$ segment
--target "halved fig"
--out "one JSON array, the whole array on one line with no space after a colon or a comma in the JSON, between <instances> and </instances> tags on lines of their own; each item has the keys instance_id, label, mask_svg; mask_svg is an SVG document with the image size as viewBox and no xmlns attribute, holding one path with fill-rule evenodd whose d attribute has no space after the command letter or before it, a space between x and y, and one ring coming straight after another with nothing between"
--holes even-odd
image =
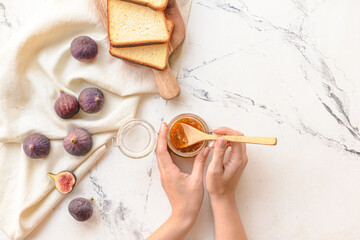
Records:
<instances>
[{"instance_id":1,"label":"halved fig","mask_svg":"<svg viewBox=\"0 0 360 240\"><path fill-rule=\"evenodd\" d=\"M63 171L56 174L50 173L49 171L48 175L54 180L55 186L58 191L63 194L67 194L71 192L73 189L76 183L76 177L72 172L68 171Z\"/></svg>"}]
</instances>

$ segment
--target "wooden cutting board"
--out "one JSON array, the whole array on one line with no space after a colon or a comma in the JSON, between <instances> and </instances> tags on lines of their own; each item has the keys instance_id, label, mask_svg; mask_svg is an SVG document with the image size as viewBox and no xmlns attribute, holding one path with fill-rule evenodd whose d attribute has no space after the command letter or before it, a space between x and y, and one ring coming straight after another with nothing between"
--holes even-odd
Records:
<instances>
[{"instance_id":1,"label":"wooden cutting board","mask_svg":"<svg viewBox=\"0 0 360 240\"><path fill-rule=\"evenodd\" d=\"M163 99L168 100L172 99L176 97L180 94L180 88L176 79L176 78L170 68L169 61L165 69L160 71L153 69L154 74L160 95ZM174 22L174 28L173 33L170 40L170 46L169 57L178 47L183 41L185 37L185 25L183 20L176 0L169 0L168 6L165 11L166 18L171 18ZM107 6L107 0L94 0L96 6L100 16L102 22L106 30L108 29Z\"/></svg>"}]
</instances>

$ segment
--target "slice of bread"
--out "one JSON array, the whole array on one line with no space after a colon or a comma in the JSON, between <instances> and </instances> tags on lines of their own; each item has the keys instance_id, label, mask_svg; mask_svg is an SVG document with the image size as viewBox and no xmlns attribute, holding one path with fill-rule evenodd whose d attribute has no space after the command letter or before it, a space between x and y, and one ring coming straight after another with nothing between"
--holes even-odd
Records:
<instances>
[{"instance_id":1,"label":"slice of bread","mask_svg":"<svg viewBox=\"0 0 360 240\"><path fill-rule=\"evenodd\" d=\"M134 63L154 68L159 70L163 70L167 65L169 46L169 41L168 43L143 46L132 47L120 48L110 46L110 54L114 56L122 59L131 63ZM172 19L167 19L166 21L169 33L171 35L174 27L174 23Z\"/></svg>"},{"instance_id":2,"label":"slice of bread","mask_svg":"<svg viewBox=\"0 0 360 240\"><path fill-rule=\"evenodd\" d=\"M167 8L168 0L124 0L126 1L136 3L142 5L147 6L155 10L160 11L165 10L166 6Z\"/></svg>"},{"instance_id":3,"label":"slice of bread","mask_svg":"<svg viewBox=\"0 0 360 240\"><path fill-rule=\"evenodd\" d=\"M151 8L132 3L127 2L120 0L108 0L108 32L111 46L122 47L136 46L143 45L158 44L167 42L170 36L167 29L165 15L163 11L156 11Z\"/></svg>"}]
</instances>

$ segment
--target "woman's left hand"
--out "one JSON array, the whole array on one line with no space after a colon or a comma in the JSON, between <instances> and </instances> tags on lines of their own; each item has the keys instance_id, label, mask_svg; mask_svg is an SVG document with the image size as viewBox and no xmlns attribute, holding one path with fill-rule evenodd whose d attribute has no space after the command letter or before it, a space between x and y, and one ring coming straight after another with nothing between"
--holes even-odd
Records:
<instances>
[{"instance_id":1,"label":"woman's left hand","mask_svg":"<svg viewBox=\"0 0 360 240\"><path fill-rule=\"evenodd\" d=\"M210 150L209 148L206 148L201 152L196 157L191 175L181 172L179 168L174 164L167 147L167 127L166 123L162 123L160 130L156 152L158 164L161 176L161 183L167 195L172 207L172 216L192 225L195 221L200 209L203 199L204 192L203 179L205 162Z\"/></svg>"}]
</instances>

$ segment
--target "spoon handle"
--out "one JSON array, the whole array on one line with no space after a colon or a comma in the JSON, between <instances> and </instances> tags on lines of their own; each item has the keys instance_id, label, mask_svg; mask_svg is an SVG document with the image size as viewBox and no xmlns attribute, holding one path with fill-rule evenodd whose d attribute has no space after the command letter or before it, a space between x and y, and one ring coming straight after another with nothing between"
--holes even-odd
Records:
<instances>
[{"instance_id":1,"label":"spoon handle","mask_svg":"<svg viewBox=\"0 0 360 240\"><path fill-rule=\"evenodd\" d=\"M226 136L212 135L208 135L207 140L216 140L221 137L226 139L228 141L246 143L256 144L271 145L276 145L277 143L277 138L273 137L261 137L243 136Z\"/></svg>"}]
</instances>

